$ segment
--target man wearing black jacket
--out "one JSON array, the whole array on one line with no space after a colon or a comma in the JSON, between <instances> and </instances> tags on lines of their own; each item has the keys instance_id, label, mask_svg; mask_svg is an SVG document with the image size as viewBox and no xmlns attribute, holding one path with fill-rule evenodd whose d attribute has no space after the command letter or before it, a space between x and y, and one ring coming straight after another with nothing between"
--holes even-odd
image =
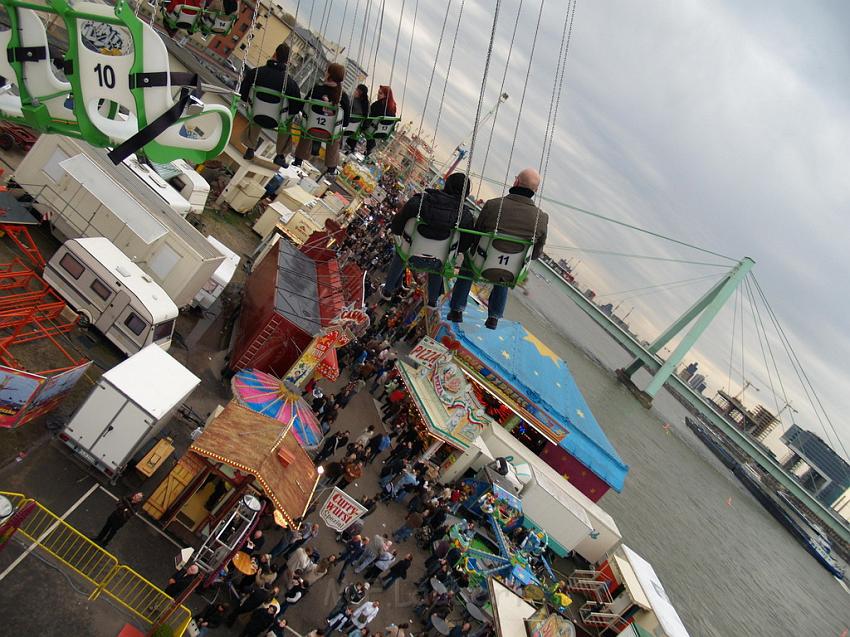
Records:
<instances>
[{"instance_id":1,"label":"man wearing black jacket","mask_svg":"<svg viewBox=\"0 0 850 637\"><path fill-rule=\"evenodd\" d=\"M425 238L435 240L449 240L456 226L467 229L474 228L474 217L465 204L461 207L461 201L465 200L470 190L470 183L464 173L453 173L446 178L443 190L427 189L423 193L414 195L392 219L390 229L395 236L402 236L405 232L405 225L409 220L419 218L419 225L415 230ZM382 299L390 300L401 284L405 265L399 255L395 253L389 267L386 280L381 293ZM428 272L428 306L436 307L442 288L442 276L438 273ZM411 266L431 270L441 270L443 265L439 259L411 255L410 262ZM474 235L461 234L459 250L463 252L474 243Z\"/></svg>"},{"instance_id":2,"label":"man wearing black jacket","mask_svg":"<svg viewBox=\"0 0 850 637\"><path fill-rule=\"evenodd\" d=\"M290 50L288 44L282 43L276 49L274 57L269 59L264 66L247 71L239 88L241 99L250 106L252 89L255 85L280 94L285 94L288 99L288 116L293 117L302 112L303 108L299 87L289 72L288 65ZM245 159L253 159L261 129L273 130L278 128L280 122L258 114L253 116L247 130ZM285 157L292 144L288 128L277 133L277 154L273 161L282 167L285 163ZM254 99L269 101L273 96L263 92L255 94ZM285 117L285 113L281 113L281 118Z\"/></svg>"}]
</instances>

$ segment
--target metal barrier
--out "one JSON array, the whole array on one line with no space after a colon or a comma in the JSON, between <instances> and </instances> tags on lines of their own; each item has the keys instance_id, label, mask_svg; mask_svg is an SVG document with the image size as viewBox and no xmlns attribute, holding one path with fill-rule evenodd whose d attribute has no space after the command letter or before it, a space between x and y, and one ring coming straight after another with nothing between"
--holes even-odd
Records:
<instances>
[{"instance_id":1,"label":"metal barrier","mask_svg":"<svg viewBox=\"0 0 850 637\"><path fill-rule=\"evenodd\" d=\"M120 565L115 557L36 501L21 494L0 491L12 504L16 511L30 503L35 505L32 512L21 522L17 530L22 535L79 576L94 586L88 600L95 600L103 593L150 626L161 623L170 627L175 637L181 637L191 620L191 611L184 605L180 605L162 622L158 621L173 607L173 598L126 565Z\"/></svg>"},{"instance_id":2,"label":"metal barrier","mask_svg":"<svg viewBox=\"0 0 850 637\"><path fill-rule=\"evenodd\" d=\"M173 606L173 598L124 564L115 568L98 592L103 592L146 622L152 625L162 623L172 628L176 636L182 635L192 618L191 613L188 608L182 605L174 610L164 621L160 621Z\"/></svg>"}]
</instances>

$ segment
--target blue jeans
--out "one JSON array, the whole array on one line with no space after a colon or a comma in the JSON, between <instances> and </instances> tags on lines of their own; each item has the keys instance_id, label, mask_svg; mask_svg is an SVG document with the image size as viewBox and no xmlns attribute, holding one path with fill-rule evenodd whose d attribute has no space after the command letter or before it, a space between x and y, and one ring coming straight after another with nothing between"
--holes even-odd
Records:
<instances>
[{"instance_id":1,"label":"blue jeans","mask_svg":"<svg viewBox=\"0 0 850 637\"><path fill-rule=\"evenodd\" d=\"M387 275L383 292L385 296L390 296L396 292L401 284L404 271L404 265L397 252L393 257L388 269ZM429 305L436 306L443 289L443 282L442 277L438 274L428 273L428 301ZM410 261L413 267L419 267L431 269L438 269L440 260L412 257Z\"/></svg>"},{"instance_id":2,"label":"blue jeans","mask_svg":"<svg viewBox=\"0 0 850 637\"><path fill-rule=\"evenodd\" d=\"M413 533L413 529L407 525L403 525L395 531L393 533L393 537L396 542L399 543L406 541Z\"/></svg>"},{"instance_id":3,"label":"blue jeans","mask_svg":"<svg viewBox=\"0 0 850 637\"><path fill-rule=\"evenodd\" d=\"M460 277L471 277L469 278L456 278L450 302L450 309L453 310L463 312L466 307L468 296L470 292L472 283L470 279L472 276L472 272L465 268L461 268L460 273ZM502 318L507 304L508 292L508 288L503 286L494 285L488 301L488 317L498 319Z\"/></svg>"}]
</instances>

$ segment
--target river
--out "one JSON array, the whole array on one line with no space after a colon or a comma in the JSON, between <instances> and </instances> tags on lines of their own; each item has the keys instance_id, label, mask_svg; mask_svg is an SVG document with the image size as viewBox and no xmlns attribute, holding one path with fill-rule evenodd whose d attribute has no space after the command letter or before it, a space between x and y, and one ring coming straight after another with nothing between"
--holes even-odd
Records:
<instances>
[{"instance_id":1,"label":"river","mask_svg":"<svg viewBox=\"0 0 850 637\"><path fill-rule=\"evenodd\" d=\"M651 410L644 409L614 377L613 370L629 362L628 355L600 328L578 309L560 288L562 284L544 267L534 264L552 283L529 276L528 297L513 293L505 317L523 323L566 361L595 415L630 470L622 494L611 491L599 502L617 521L625 543L651 561L692 637L775 636L840 637L850 625L850 596L846 587L833 578L772 518L684 425L685 409L664 391L659 393ZM649 376L635 375L638 386L645 386Z\"/></svg>"}]
</instances>

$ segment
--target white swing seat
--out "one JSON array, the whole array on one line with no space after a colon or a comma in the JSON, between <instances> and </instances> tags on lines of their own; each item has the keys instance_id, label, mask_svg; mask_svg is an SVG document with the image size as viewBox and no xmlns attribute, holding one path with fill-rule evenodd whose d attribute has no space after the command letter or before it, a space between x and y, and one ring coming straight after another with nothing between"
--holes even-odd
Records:
<instances>
[{"instance_id":1,"label":"white swing seat","mask_svg":"<svg viewBox=\"0 0 850 637\"><path fill-rule=\"evenodd\" d=\"M139 106L143 111L144 120L148 125L174 106L176 89L171 86L168 52L159 35L146 23L141 22L142 37L141 48L134 42L132 51L111 55L101 51L93 51L83 43L80 23L86 20L77 17L78 67L81 90L80 100L91 123L116 145L123 143L139 131ZM229 137L232 124L232 113L226 106L197 104L196 114L185 115L157 136L155 141L160 145L208 152L217 147L223 137ZM106 17L115 15L112 6L83 2L74 6L76 11ZM116 103L125 113L111 119L100 111L101 100ZM143 74L131 79L131 71L136 55L143 59ZM142 100L137 100L131 88L131 82L142 91Z\"/></svg>"},{"instance_id":2,"label":"white swing seat","mask_svg":"<svg viewBox=\"0 0 850 637\"><path fill-rule=\"evenodd\" d=\"M288 124L290 120L289 114L289 98L284 94L255 84L251 91L251 122L264 129L277 129Z\"/></svg>"},{"instance_id":3,"label":"white swing seat","mask_svg":"<svg viewBox=\"0 0 850 637\"><path fill-rule=\"evenodd\" d=\"M33 101L43 103L52 118L66 122L76 122L73 111L65 105L71 90L70 83L62 81L55 76L49 54L48 41L44 25L35 11L28 9L6 7L7 12L16 12L19 29L19 50L15 52L9 50L12 33L11 29L0 32L0 45L5 51L5 55L0 53L0 75L6 78L8 84L18 86L17 76L9 61L12 56L23 64L22 78L26 89ZM7 90L0 93L0 111L14 117L23 117L21 97Z\"/></svg>"},{"instance_id":4,"label":"white swing seat","mask_svg":"<svg viewBox=\"0 0 850 637\"><path fill-rule=\"evenodd\" d=\"M368 118L370 130L367 135L370 139L379 140L387 139L392 136L396 125L400 118L387 116L386 117Z\"/></svg>"},{"instance_id":5,"label":"white swing seat","mask_svg":"<svg viewBox=\"0 0 850 637\"><path fill-rule=\"evenodd\" d=\"M198 21L202 18L203 11L200 0L197 5L191 4L183 4L175 6L173 10L164 13L166 23L172 28L192 32L194 31L196 26L202 24Z\"/></svg>"},{"instance_id":6,"label":"white swing seat","mask_svg":"<svg viewBox=\"0 0 850 637\"><path fill-rule=\"evenodd\" d=\"M402 234L395 237L397 248L401 257L407 261L416 270L416 265L426 259L439 262L439 269L448 263L453 262L458 250L459 238L456 232L452 231L446 239L431 239L423 236L419 231L422 222L415 217L406 222Z\"/></svg>"},{"instance_id":7,"label":"white swing seat","mask_svg":"<svg viewBox=\"0 0 850 637\"><path fill-rule=\"evenodd\" d=\"M514 285L529 262L533 246L532 242L510 235L495 233L480 239L472 257L472 268L478 278L500 285Z\"/></svg>"},{"instance_id":8,"label":"white swing seat","mask_svg":"<svg viewBox=\"0 0 850 637\"><path fill-rule=\"evenodd\" d=\"M204 12L201 17L200 28L201 32L205 34L222 35L226 35L230 33L235 22L237 16L214 12Z\"/></svg>"},{"instance_id":9,"label":"white swing seat","mask_svg":"<svg viewBox=\"0 0 850 637\"><path fill-rule=\"evenodd\" d=\"M362 127L366 119L365 115L355 115L351 114L348 126L346 126L343 133L346 138L359 135Z\"/></svg>"},{"instance_id":10,"label":"white swing seat","mask_svg":"<svg viewBox=\"0 0 850 637\"><path fill-rule=\"evenodd\" d=\"M307 110L306 121L301 131L311 140L325 142L337 139L342 133L343 113L340 107L321 100L306 100Z\"/></svg>"}]
</instances>

